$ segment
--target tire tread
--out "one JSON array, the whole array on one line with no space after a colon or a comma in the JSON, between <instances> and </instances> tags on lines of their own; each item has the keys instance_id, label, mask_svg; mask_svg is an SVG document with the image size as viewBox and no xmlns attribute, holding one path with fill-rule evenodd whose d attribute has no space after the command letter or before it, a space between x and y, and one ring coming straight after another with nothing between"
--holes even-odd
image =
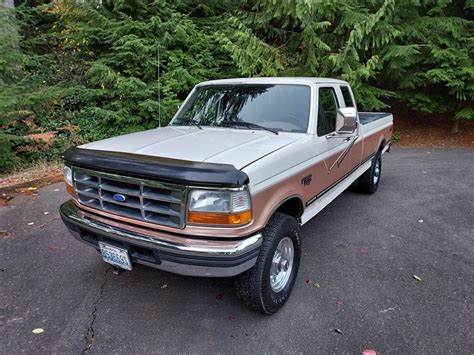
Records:
<instances>
[{"instance_id":1,"label":"tire tread","mask_svg":"<svg viewBox=\"0 0 474 355\"><path fill-rule=\"evenodd\" d=\"M297 233L299 227L297 221L292 217L283 213L276 212L269 221L263 232L264 237L256 264L253 268L240 275L236 282L236 292L239 299L245 306L253 310L267 314L274 314L280 307L276 308L265 300L264 296L266 292L267 285L263 280L265 264L270 253L276 238L286 223L290 223ZM295 253L300 246L295 244ZM297 271L295 270L295 278Z\"/></svg>"},{"instance_id":2,"label":"tire tread","mask_svg":"<svg viewBox=\"0 0 474 355\"><path fill-rule=\"evenodd\" d=\"M375 164L378 159L382 160L381 159L381 153L379 150L372 160L372 164L369 169L360 176L357 180L355 187L356 188L358 192L366 194L372 194L376 192L378 186L374 186L373 181L373 176L375 169Z\"/></svg>"}]
</instances>

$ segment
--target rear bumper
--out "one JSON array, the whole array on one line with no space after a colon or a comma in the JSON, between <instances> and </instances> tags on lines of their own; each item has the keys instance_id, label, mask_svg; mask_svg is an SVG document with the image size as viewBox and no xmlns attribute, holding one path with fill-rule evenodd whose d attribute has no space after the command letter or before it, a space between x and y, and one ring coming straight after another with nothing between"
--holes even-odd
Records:
<instances>
[{"instance_id":1,"label":"rear bumper","mask_svg":"<svg viewBox=\"0 0 474 355\"><path fill-rule=\"evenodd\" d=\"M128 250L132 262L149 266L166 271L183 275L213 277L227 277L237 275L253 267L257 259L262 241L262 234L256 234L243 239L235 240L200 239L193 243L188 236L183 243L166 241L140 233L133 232L84 217L80 210L71 200L60 206L60 214L63 221L68 228L73 237L82 242L99 250L99 240Z\"/></svg>"}]
</instances>

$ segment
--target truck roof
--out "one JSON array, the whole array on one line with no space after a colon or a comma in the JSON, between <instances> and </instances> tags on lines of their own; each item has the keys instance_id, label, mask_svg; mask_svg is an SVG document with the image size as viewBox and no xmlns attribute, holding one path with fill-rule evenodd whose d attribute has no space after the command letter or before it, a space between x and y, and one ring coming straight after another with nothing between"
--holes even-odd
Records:
<instances>
[{"instance_id":1,"label":"truck roof","mask_svg":"<svg viewBox=\"0 0 474 355\"><path fill-rule=\"evenodd\" d=\"M198 86L205 85L215 85L238 84L325 84L341 84L350 85L345 81L331 78L313 77L259 77L257 78L234 78L214 80L207 81L199 83Z\"/></svg>"}]
</instances>

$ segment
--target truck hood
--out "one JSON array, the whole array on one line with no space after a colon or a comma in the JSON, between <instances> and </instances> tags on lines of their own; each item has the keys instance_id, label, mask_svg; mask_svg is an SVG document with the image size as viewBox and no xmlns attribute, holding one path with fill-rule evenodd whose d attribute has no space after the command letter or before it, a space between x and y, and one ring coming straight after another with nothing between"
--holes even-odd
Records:
<instances>
[{"instance_id":1,"label":"truck hood","mask_svg":"<svg viewBox=\"0 0 474 355\"><path fill-rule=\"evenodd\" d=\"M203 127L202 130L196 127L175 127L167 126L167 127L140 132L107 139L83 145L79 148L130 153L191 161L230 164L236 168L240 169L269 154L300 139L302 134L284 133L277 135L270 132L257 130Z\"/></svg>"}]
</instances>

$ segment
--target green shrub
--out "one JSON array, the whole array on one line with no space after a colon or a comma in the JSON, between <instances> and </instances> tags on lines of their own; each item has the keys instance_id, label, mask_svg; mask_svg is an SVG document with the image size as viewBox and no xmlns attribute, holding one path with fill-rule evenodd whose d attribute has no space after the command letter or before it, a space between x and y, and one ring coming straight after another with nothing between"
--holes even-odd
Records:
<instances>
[{"instance_id":1,"label":"green shrub","mask_svg":"<svg viewBox=\"0 0 474 355\"><path fill-rule=\"evenodd\" d=\"M0 9L0 169L4 173L18 166L25 166L39 159L54 160L69 146L117 135L166 125L193 85L203 80L240 76L324 76L341 78L351 82L361 108L371 110L387 108L387 98L393 97L421 112L446 112L454 119L474 119L473 27L474 1L429 0L285 1L264 0L252 1L208 0L197 2L187 0L93 1L57 0L24 3L11 12ZM54 133L54 141L46 144L29 140L24 136L45 132Z\"/></svg>"},{"instance_id":2,"label":"green shrub","mask_svg":"<svg viewBox=\"0 0 474 355\"><path fill-rule=\"evenodd\" d=\"M2 134L0 137L0 174L13 170L17 165L19 163L19 159L12 148L10 141L7 136Z\"/></svg>"}]
</instances>

